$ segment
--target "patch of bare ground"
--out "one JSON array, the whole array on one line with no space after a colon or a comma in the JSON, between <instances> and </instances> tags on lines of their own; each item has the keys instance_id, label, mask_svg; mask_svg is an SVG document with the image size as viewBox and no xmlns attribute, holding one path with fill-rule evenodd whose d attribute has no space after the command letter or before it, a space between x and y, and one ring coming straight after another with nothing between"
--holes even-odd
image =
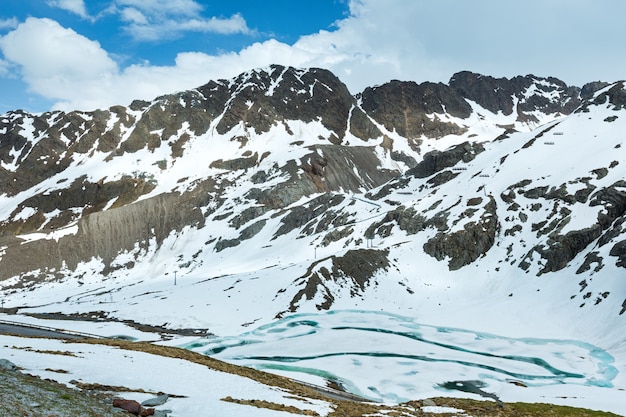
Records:
<instances>
[{"instance_id":1,"label":"patch of bare ground","mask_svg":"<svg viewBox=\"0 0 626 417\"><path fill-rule=\"evenodd\" d=\"M6 417L56 416L81 417L99 417L103 416L118 417L128 416L128 414L112 407L112 398L109 394L98 391L86 392L68 387L50 380L46 380L14 370L0 369L0 415Z\"/></svg>"}]
</instances>

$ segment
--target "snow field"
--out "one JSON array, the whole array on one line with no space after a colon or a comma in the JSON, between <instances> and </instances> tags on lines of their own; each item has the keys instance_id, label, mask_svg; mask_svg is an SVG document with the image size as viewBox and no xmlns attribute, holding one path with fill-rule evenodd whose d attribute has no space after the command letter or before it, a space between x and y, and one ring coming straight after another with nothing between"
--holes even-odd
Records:
<instances>
[{"instance_id":1,"label":"snow field","mask_svg":"<svg viewBox=\"0 0 626 417\"><path fill-rule=\"evenodd\" d=\"M161 409L170 409L172 417L181 417L193 415L206 415L207 410L218 415L241 416L273 416L277 415L292 416L290 413L251 407L220 400L227 397L244 400L261 400L318 412L322 417L331 411L331 405L323 401L299 398L278 388L267 386L240 376L212 370L203 365L141 352L129 351L112 347L41 339L25 339L8 336L0 336L0 351L3 357L23 368L25 372L45 378L50 378L71 386L71 380L87 383L125 387L131 389L142 389L152 393L164 392L181 398L171 397ZM133 392L120 392L119 396L141 402L155 395ZM50 352L65 352L63 355ZM66 370L68 374L57 371Z\"/></svg>"}]
</instances>

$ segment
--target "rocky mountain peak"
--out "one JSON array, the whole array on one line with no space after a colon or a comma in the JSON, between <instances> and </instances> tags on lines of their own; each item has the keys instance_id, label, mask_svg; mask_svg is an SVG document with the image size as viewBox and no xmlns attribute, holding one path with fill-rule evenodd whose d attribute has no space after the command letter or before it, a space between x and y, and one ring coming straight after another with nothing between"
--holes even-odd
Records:
<instances>
[{"instance_id":1,"label":"rocky mountain peak","mask_svg":"<svg viewBox=\"0 0 626 417\"><path fill-rule=\"evenodd\" d=\"M538 111L547 114L559 114L566 115L572 113L582 102L581 88L568 86L562 81L552 77L545 78L532 75L518 76L511 78L496 78L466 71L462 71L453 75L449 82L450 87L456 90L464 97L495 113L501 112L505 115L517 114L520 121L528 120L539 121L533 113Z\"/></svg>"},{"instance_id":2,"label":"rocky mountain peak","mask_svg":"<svg viewBox=\"0 0 626 417\"><path fill-rule=\"evenodd\" d=\"M613 108L613 110L618 111L626 108L626 90L624 81L620 81L615 83L609 87L598 92L594 98L592 103L599 105L605 104L607 101Z\"/></svg>"},{"instance_id":3,"label":"rocky mountain peak","mask_svg":"<svg viewBox=\"0 0 626 417\"><path fill-rule=\"evenodd\" d=\"M403 82L395 80L380 86L366 88L360 96L361 106L365 112L389 131L395 130L403 137L415 139L425 136L430 138L462 133L463 129L453 123L437 118L432 118L431 115L436 114L442 115L447 114L456 118L468 118L472 112L471 106L467 102L458 92L446 85L439 83L427 83Z\"/></svg>"},{"instance_id":4,"label":"rocky mountain peak","mask_svg":"<svg viewBox=\"0 0 626 417\"><path fill-rule=\"evenodd\" d=\"M276 65L268 68L250 71L242 74L230 81L224 80L209 83L197 89L202 95L207 106L211 109L217 102L222 110L221 119L215 128L223 135L242 121L245 129L253 129L258 133L268 132L272 126L290 120L300 120L306 122L318 120L332 133L335 141L345 136L349 111L355 103L347 88L334 74L327 70L316 68L304 70Z\"/></svg>"}]
</instances>

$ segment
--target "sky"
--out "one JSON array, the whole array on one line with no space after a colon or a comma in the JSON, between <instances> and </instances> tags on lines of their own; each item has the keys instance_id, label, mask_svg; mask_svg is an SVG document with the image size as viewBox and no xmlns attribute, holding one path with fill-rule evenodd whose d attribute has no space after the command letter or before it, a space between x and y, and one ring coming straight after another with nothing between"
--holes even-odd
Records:
<instances>
[{"instance_id":1,"label":"sky","mask_svg":"<svg viewBox=\"0 0 626 417\"><path fill-rule=\"evenodd\" d=\"M498 77L532 74L560 78L568 84L580 86L593 80L614 81L626 79L626 56L624 52L623 17L626 13L626 1L619 0L228 0L0 0L0 113L18 109L34 112L53 110L91 110L119 104L127 105L135 99L149 100L159 95L197 87L211 80L234 77L245 71L274 64L326 68L334 72L353 93L392 80L447 82L458 71L467 70Z\"/></svg>"}]
</instances>

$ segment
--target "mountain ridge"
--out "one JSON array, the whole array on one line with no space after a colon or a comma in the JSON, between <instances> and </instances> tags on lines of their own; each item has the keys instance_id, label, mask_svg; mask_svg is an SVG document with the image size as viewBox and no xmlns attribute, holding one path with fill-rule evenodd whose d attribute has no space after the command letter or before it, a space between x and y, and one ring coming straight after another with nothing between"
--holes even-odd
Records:
<instances>
[{"instance_id":1,"label":"mountain ridge","mask_svg":"<svg viewBox=\"0 0 626 417\"><path fill-rule=\"evenodd\" d=\"M342 299L362 298L375 289L381 274L415 270L417 264L392 261L399 239L408 239L421 263L428 257L441 265L436 268L451 276L473 266L494 273L505 269L514 275L543 275L572 269L581 282L579 293L557 296L581 300L580 304L611 305L612 316L624 314L626 295L612 284L589 283L594 277L615 274L624 264L623 224L626 207L620 176L619 139L620 116L626 103L623 82L571 87L554 78L527 76L504 80L463 71L452 76L450 85L393 81L352 96L338 78L326 70L275 66L249 71L229 80L212 81L196 89L93 112L6 113L0 120L0 276L7 299L20 299L23 290L55 282L82 282L87 275L131 283L147 265L169 265L160 271L223 276L294 264L290 279L274 288L272 314L311 308L328 310ZM568 178L557 179L552 167L558 152L569 156L568 140L581 147L580 130L591 137L609 138L584 153L573 152L582 161L600 148L605 159ZM244 256L239 251L267 252L267 259L254 266L231 265L222 270L209 265L227 265L226 257ZM543 176L504 177L507 165L517 167L510 172L544 172ZM295 250L296 256L261 249L275 245ZM402 288L410 289L412 280L402 272L395 279ZM167 249L181 240L187 242L179 254ZM326 252L324 261L297 253ZM587 223L578 211L597 216ZM562 163L566 170L578 169L572 164Z\"/></svg>"}]
</instances>

